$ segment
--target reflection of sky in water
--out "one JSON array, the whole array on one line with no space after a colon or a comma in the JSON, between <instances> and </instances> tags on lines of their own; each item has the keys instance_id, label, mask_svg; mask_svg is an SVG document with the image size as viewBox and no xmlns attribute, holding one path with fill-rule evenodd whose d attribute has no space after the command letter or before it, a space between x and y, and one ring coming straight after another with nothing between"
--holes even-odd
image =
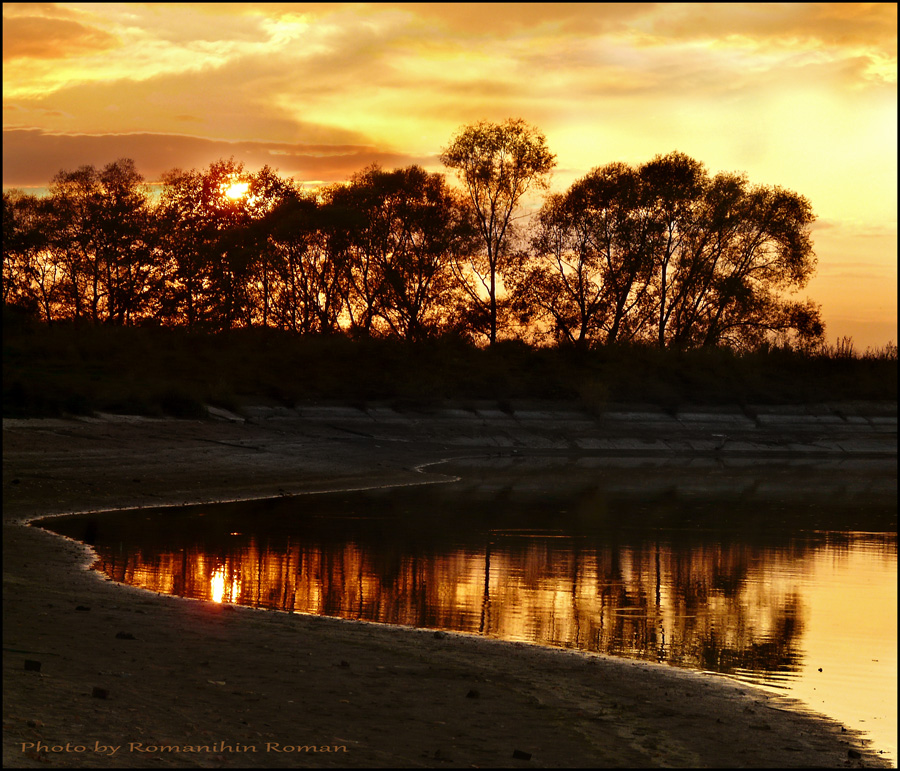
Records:
<instances>
[{"instance_id":1,"label":"reflection of sky in water","mask_svg":"<svg viewBox=\"0 0 900 771\"><path fill-rule=\"evenodd\" d=\"M873 734L877 746L896 756L896 482L881 468L724 469L720 467L576 469L563 465L548 480L528 465L486 472L464 469L462 483L366 493L323 495L216 507L95 515L86 529L84 517L51 521L55 529L77 538L90 533L103 570L117 580L158 591L216 601L413 626L449 629L656 661L723 673L800 698L815 709Z\"/></svg>"},{"instance_id":2,"label":"reflection of sky in water","mask_svg":"<svg viewBox=\"0 0 900 771\"><path fill-rule=\"evenodd\" d=\"M801 641L804 652L801 668L792 676L789 693L819 712L823 712L848 725L870 732L878 748L887 751L896 763L897 753L897 561L896 542L859 534L848 548L820 548L801 562L798 581L806 606L805 630Z\"/></svg>"}]
</instances>

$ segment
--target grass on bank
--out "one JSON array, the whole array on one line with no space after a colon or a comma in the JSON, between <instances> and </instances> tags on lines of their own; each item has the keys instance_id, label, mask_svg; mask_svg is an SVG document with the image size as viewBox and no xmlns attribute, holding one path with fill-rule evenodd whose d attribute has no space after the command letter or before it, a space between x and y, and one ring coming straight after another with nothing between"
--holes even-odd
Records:
<instances>
[{"instance_id":1,"label":"grass on bank","mask_svg":"<svg viewBox=\"0 0 900 771\"><path fill-rule=\"evenodd\" d=\"M485 350L451 338L413 345L394 340L351 340L345 337L304 337L268 329L244 329L210 336L169 328L128 328L66 324L48 326L5 313L3 340L3 416L8 417L83 415L95 412L202 418L207 404L239 412L242 407L256 404L292 406L307 401L333 401L358 405L385 400L399 408L422 409L450 400L463 406L487 399L506 406L513 400L555 401L599 411L611 403L651 403L671 411L693 404L804 404L834 401L896 401L897 347L858 355L849 340L816 355L773 349L738 355L728 350L661 351L650 347L619 347L583 352L567 349L533 349L519 342L504 342Z\"/></svg>"}]
</instances>

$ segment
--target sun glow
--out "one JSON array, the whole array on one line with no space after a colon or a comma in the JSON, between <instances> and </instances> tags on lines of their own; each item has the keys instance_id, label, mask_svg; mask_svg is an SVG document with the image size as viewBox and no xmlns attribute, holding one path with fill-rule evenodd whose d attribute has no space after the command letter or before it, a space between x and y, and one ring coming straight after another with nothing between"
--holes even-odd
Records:
<instances>
[{"instance_id":1,"label":"sun glow","mask_svg":"<svg viewBox=\"0 0 900 771\"><path fill-rule=\"evenodd\" d=\"M249 182L234 182L227 187L224 191L225 196L233 200L237 200L247 196L249 189Z\"/></svg>"}]
</instances>

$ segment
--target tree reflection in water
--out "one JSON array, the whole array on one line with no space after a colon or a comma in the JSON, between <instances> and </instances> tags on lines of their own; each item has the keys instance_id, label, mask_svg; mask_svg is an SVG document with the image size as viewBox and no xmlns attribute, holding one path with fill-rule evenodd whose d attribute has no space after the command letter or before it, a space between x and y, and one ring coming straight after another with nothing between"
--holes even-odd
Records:
<instances>
[{"instance_id":1,"label":"tree reflection in water","mask_svg":"<svg viewBox=\"0 0 900 771\"><path fill-rule=\"evenodd\" d=\"M887 552L896 553L895 487L883 468L825 464L728 467L720 463L593 465L559 460L462 469L463 481L452 484L152 511L101 514L48 521L53 529L79 539L89 534L100 559L96 567L118 581L177 595L283 610L422 627L447 629L664 662L718 672L750 674L755 680L776 685L801 667L805 618L804 565L811 552L853 550L863 530Z\"/></svg>"}]
</instances>

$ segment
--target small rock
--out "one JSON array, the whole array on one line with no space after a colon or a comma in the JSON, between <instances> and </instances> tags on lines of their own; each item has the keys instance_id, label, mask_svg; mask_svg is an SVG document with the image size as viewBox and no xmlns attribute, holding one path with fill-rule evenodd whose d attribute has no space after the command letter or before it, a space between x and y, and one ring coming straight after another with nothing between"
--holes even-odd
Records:
<instances>
[{"instance_id":1,"label":"small rock","mask_svg":"<svg viewBox=\"0 0 900 771\"><path fill-rule=\"evenodd\" d=\"M848 757L854 759L858 759L862 757L861 755L862 754L857 751L853 749L848 749Z\"/></svg>"},{"instance_id":2,"label":"small rock","mask_svg":"<svg viewBox=\"0 0 900 771\"><path fill-rule=\"evenodd\" d=\"M512 756L514 759L527 760L531 760L533 754L516 749L514 749Z\"/></svg>"},{"instance_id":3,"label":"small rock","mask_svg":"<svg viewBox=\"0 0 900 771\"><path fill-rule=\"evenodd\" d=\"M443 639L447 637L446 633L442 631L436 631L433 635L435 639Z\"/></svg>"},{"instance_id":4,"label":"small rock","mask_svg":"<svg viewBox=\"0 0 900 771\"><path fill-rule=\"evenodd\" d=\"M103 688L97 687L93 687L92 692L92 697L102 699L107 699L109 694L108 690Z\"/></svg>"},{"instance_id":5,"label":"small rock","mask_svg":"<svg viewBox=\"0 0 900 771\"><path fill-rule=\"evenodd\" d=\"M479 691L473 689L468 691L466 695L467 698L478 698L481 696L480 695Z\"/></svg>"},{"instance_id":6,"label":"small rock","mask_svg":"<svg viewBox=\"0 0 900 771\"><path fill-rule=\"evenodd\" d=\"M82 605L78 605L75 609L77 611L90 611L91 609L90 607Z\"/></svg>"},{"instance_id":7,"label":"small rock","mask_svg":"<svg viewBox=\"0 0 900 771\"><path fill-rule=\"evenodd\" d=\"M340 663L340 667L344 668L348 668L350 667L350 663L346 660L342 660Z\"/></svg>"},{"instance_id":8,"label":"small rock","mask_svg":"<svg viewBox=\"0 0 900 771\"><path fill-rule=\"evenodd\" d=\"M118 632L116 635L116 639L132 640L136 639L133 634L126 632Z\"/></svg>"},{"instance_id":9,"label":"small rock","mask_svg":"<svg viewBox=\"0 0 900 771\"><path fill-rule=\"evenodd\" d=\"M32 671L39 672L41 668L41 662L34 660L24 660L24 671Z\"/></svg>"}]
</instances>

